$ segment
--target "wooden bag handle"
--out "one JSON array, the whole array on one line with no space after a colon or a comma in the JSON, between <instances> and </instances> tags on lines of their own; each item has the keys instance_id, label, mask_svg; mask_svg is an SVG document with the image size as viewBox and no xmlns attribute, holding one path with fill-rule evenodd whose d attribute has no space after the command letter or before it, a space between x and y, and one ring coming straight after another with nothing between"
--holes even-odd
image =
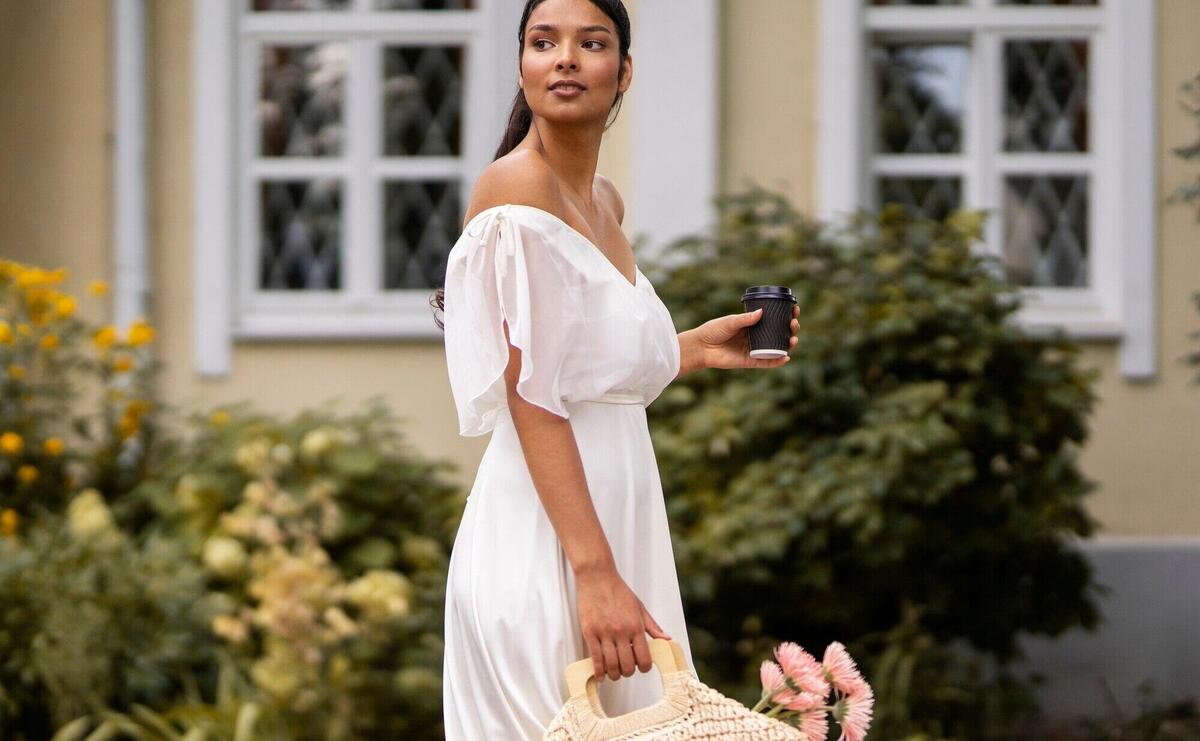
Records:
<instances>
[{"instance_id":1,"label":"wooden bag handle","mask_svg":"<svg viewBox=\"0 0 1200 741\"><path fill-rule=\"evenodd\" d=\"M652 638L649 644L653 664L657 667L660 673L660 680L668 673L687 670L687 664L681 646L672 639ZM570 697L574 698L589 694L598 705L593 659L589 657L572 663L566 667L565 674Z\"/></svg>"}]
</instances>

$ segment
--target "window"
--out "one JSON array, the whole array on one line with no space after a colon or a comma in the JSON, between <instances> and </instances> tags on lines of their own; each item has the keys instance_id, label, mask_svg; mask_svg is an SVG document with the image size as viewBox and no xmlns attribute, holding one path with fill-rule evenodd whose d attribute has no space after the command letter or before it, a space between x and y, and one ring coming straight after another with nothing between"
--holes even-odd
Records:
<instances>
[{"instance_id":1,"label":"window","mask_svg":"<svg viewBox=\"0 0 1200 741\"><path fill-rule=\"evenodd\" d=\"M212 373L228 368L228 351L216 348L231 337L264 338L437 337L428 298L443 277L447 252L459 235L470 185L490 160L515 91L515 43L501 46L494 37L493 0L225 0L197 4L196 92L197 96L197 322L210 339L198 341Z\"/></svg>"},{"instance_id":2,"label":"window","mask_svg":"<svg viewBox=\"0 0 1200 741\"><path fill-rule=\"evenodd\" d=\"M1023 302L1016 321L1033 332L1059 327L1078 337L1122 341L1122 366L1129 377L1152 373L1154 211L1152 53L1154 3L1149 0L826 0L823 4L821 198L823 215L891 203L936 219L961 206L989 212L983 249L1001 258L1005 278L1022 288Z\"/></svg>"}]
</instances>

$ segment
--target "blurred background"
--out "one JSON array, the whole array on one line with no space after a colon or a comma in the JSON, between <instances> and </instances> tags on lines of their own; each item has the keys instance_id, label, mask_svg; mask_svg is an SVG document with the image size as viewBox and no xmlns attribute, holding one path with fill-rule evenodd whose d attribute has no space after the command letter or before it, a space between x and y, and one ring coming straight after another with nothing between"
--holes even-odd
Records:
<instances>
[{"instance_id":1,"label":"blurred background","mask_svg":"<svg viewBox=\"0 0 1200 741\"><path fill-rule=\"evenodd\" d=\"M744 285L785 282L801 297L799 360L771 378L703 371L672 386L650 410L701 679L753 705L757 665L775 641L846 642L876 689L878 738L1198 738L1200 580L1200 368L1200 2L1193 0L629 0L635 80L605 137L598 168L624 196L624 229L681 331L739 306ZM102 725L133 737L440 738L441 592L458 513L488 438L460 438L430 294L441 282L474 179L491 162L516 91L518 0L0 0L0 543L0 738L84 738Z\"/></svg>"}]
</instances>

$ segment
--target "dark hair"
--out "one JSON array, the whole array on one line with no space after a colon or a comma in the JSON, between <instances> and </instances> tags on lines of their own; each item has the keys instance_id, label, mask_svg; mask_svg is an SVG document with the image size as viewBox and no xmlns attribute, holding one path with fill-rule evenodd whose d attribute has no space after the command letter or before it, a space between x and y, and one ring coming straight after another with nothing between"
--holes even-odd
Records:
<instances>
[{"instance_id":1,"label":"dark hair","mask_svg":"<svg viewBox=\"0 0 1200 741\"><path fill-rule=\"evenodd\" d=\"M518 88L503 137L493 157L493 162L511 151L527 135L532 122L532 112L527 103L523 89ZM620 65L618 72L618 80L624 72L626 59L631 43L631 28L628 14L622 0L588 0L608 15L614 22L618 34ZM532 11L545 0L527 0L522 15L518 32L518 61L524 52L525 28ZM444 287L439 287L431 297L430 304L439 311L444 311ZM610 110L619 112L623 93L617 92ZM444 323L435 315L435 322L444 332ZM611 119L605 126L605 131L613 123Z\"/></svg>"}]
</instances>

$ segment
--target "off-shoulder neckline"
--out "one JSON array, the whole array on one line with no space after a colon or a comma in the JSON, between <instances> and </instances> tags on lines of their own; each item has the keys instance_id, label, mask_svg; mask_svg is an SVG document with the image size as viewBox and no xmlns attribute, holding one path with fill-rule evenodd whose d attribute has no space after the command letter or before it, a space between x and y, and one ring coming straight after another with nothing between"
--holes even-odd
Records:
<instances>
[{"instance_id":1,"label":"off-shoulder neckline","mask_svg":"<svg viewBox=\"0 0 1200 741\"><path fill-rule=\"evenodd\" d=\"M470 231L472 225L482 217L490 212L502 209L511 208L525 209L542 215L577 237L596 252L596 257L606 265L608 269L626 285L633 289L640 288L645 280L635 259L635 280L632 284L595 243L564 220L551 212L531 205L515 203L505 203L483 209L468 221L463 229L464 233Z\"/></svg>"}]
</instances>

